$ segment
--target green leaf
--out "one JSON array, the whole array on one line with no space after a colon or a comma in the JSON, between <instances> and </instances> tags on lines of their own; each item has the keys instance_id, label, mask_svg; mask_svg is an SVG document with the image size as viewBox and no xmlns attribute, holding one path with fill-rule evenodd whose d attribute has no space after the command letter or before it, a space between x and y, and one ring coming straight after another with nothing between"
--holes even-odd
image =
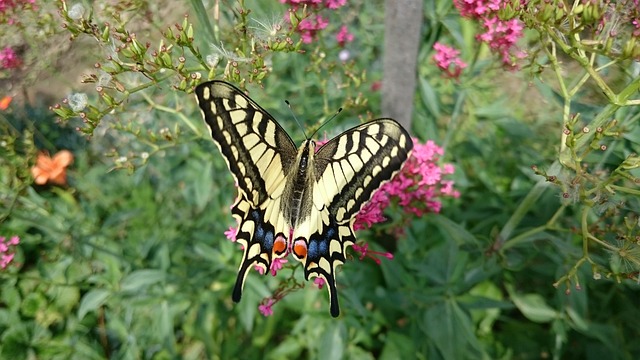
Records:
<instances>
[{"instance_id":1,"label":"green leaf","mask_svg":"<svg viewBox=\"0 0 640 360\"><path fill-rule=\"evenodd\" d=\"M124 278L121 283L121 290L127 292L138 291L147 286L160 282L164 282L166 278L166 274L164 271L151 269L145 269L143 270L138 270L133 272Z\"/></svg>"},{"instance_id":2,"label":"green leaf","mask_svg":"<svg viewBox=\"0 0 640 360\"><path fill-rule=\"evenodd\" d=\"M2 284L2 289L0 293L0 299L4 307L6 307L14 311L18 309L20 305L21 300L20 293L12 282L6 282Z\"/></svg>"},{"instance_id":3,"label":"green leaf","mask_svg":"<svg viewBox=\"0 0 640 360\"><path fill-rule=\"evenodd\" d=\"M565 309L569 317L573 322L573 327L578 330L581 331L585 332L589 330L589 324L587 320L583 317L574 309L570 307L568 307Z\"/></svg>"},{"instance_id":4,"label":"green leaf","mask_svg":"<svg viewBox=\"0 0 640 360\"><path fill-rule=\"evenodd\" d=\"M320 360L327 360L342 359L344 355L345 345L344 339L346 336L343 322L332 322L327 330L325 331L320 339L318 351Z\"/></svg>"},{"instance_id":5,"label":"green leaf","mask_svg":"<svg viewBox=\"0 0 640 360\"><path fill-rule=\"evenodd\" d=\"M77 315L80 320L84 318L87 313L94 311L100 307L105 303L111 292L105 289L93 289L85 294L81 300Z\"/></svg>"},{"instance_id":6,"label":"green leaf","mask_svg":"<svg viewBox=\"0 0 640 360\"><path fill-rule=\"evenodd\" d=\"M38 292L34 292L27 295L27 297L23 301L21 307L21 311L25 316L30 317L35 317L38 311L47 307L47 302L46 298L42 294Z\"/></svg>"},{"instance_id":7,"label":"green leaf","mask_svg":"<svg viewBox=\"0 0 640 360\"><path fill-rule=\"evenodd\" d=\"M436 214L430 214L429 219L435 225L458 245L473 244L480 245L481 243L477 238L464 227L457 223L444 216Z\"/></svg>"},{"instance_id":8,"label":"green leaf","mask_svg":"<svg viewBox=\"0 0 640 360\"><path fill-rule=\"evenodd\" d=\"M437 118L441 117L440 109L438 101L440 98L436 93L433 87L428 81L427 79L421 78L419 84L420 82L420 95L423 103L426 109L430 112L433 117Z\"/></svg>"},{"instance_id":9,"label":"green leaf","mask_svg":"<svg viewBox=\"0 0 640 360\"><path fill-rule=\"evenodd\" d=\"M474 327L468 315L462 310L457 302L453 299L448 299L428 309L425 315L423 326L424 331L439 351L443 358L452 360L466 358L480 358L479 345L477 339L474 334Z\"/></svg>"},{"instance_id":10,"label":"green leaf","mask_svg":"<svg viewBox=\"0 0 640 360\"><path fill-rule=\"evenodd\" d=\"M26 327L23 323L17 323L7 329L2 335L0 339L1 349L0 354L0 358L5 359L13 359L18 360L27 359L29 348L29 333Z\"/></svg>"},{"instance_id":11,"label":"green leaf","mask_svg":"<svg viewBox=\"0 0 640 360\"><path fill-rule=\"evenodd\" d=\"M511 286L507 286L510 297L513 302L526 318L532 321L540 323L547 323L559 317L560 315L557 311L550 307L542 296L537 294L526 294L522 295L515 292Z\"/></svg>"},{"instance_id":12,"label":"green leaf","mask_svg":"<svg viewBox=\"0 0 640 360\"><path fill-rule=\"evenodd\" d=\"M383 360L408 359L415 357L415 348L411 338L403 334L396 332L392 332L387 333L387 337L385 340L384 345L380 359Z\"/></svg>"}]
</instances>

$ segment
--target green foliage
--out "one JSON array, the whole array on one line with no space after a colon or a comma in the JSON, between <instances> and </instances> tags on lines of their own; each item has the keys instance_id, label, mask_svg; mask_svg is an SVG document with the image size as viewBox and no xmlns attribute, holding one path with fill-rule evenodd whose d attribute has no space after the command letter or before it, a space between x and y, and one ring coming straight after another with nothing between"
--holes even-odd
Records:
<instances>
[{"instance_id":1,"label":"green foliage","mask_svg":"<svg viewBox=\"0 0 640 360\"><path fill-rule=\"evenodd\" d=\"M640 247L638 158L640 139L635 47L619 53L580 38L590 33L595 10L573 9L551 15L532 7L539 2L501 15L524 19L531 30L527 37L531 63L520 71L504 72L491 52L475 40L476 25L460 18L449 1L425 1L425 35L421 50L413 133L423 140L432 138L446 149L445 160L456 165L455 182L462 197L444 204L441 213L403 220L393 208L388 211L390 221L358 234L377 250L393 252L394 260L346 262L338 276L342 316L335 320L328 315L326 290L318 291L311 281L276 304L272 317L261 316L257 305L287 279L302 283L300 271L290 263L274 277L250 273L241 303L230 301L241 251L222 234L233 224L229 209L236 191L225 165L200 122L191 88L206 78L225 77L242 85L294 135L296 130L281 102L288 98L311 130L342 105L346 111L329 126L337 133L344 119L377 115L378 96L370 86L380 78L382 2L355 1L328 15L331 25L311 44L304 44L287 23L270 20L287 10L279 1L220 2L220 17L198 0L172 20L160 18L160 10L151 2L138 0L86 11L78 18L68 3L59 1L60 15L43 6L40 24L66 23L60 36L75 38L70 51L97 56L86 62L86 80L93 87L82 107L72 97L52 108L62 123L37 102L35 107L16 103L0 114L0 237L20 236L14 260L0 272L0 359L101 359L356 358L360 359L599 358L631 359L640 356L639 298ZM52 154L67 148L76 155L65 185L36 185L30 170L42 149ZM457 81L443 78L431 59L433 43L445 40L456 43L465 58L475 60ZM334 36L343 21L355 35L349 60L342 62ZM300 8L293 21L312 15L312 8ZM120 48L118 55L106 55L114 47ZM408 224L400 236L397 224ZM572 22L554 19L566 15Z\"/></svg>"}]
</instances>

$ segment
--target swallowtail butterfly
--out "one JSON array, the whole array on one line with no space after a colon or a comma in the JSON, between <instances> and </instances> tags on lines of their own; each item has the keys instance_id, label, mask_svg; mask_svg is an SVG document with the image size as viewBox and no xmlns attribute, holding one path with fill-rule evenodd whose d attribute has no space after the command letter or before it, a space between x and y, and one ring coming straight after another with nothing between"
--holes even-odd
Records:
<instances>
[{"instance_id":1,"label":"swallowtail butterfly","mask_svg":"<svg viewBox=\"0 0 640 360\"><path fill-rule=\"evenodd\" d=\"M329 293L331 316L338 317L339 309L336 282L336 268L345 261L346 248L355 242L353 226L357 213L381 185L392 178L408 157L413 145L411 136L393 119L377 119L349 129L316 149L316 142L309 138L297 148L291 138L270 114L233 85L220 81L212 81L198 85L195 91L205 122L237 183L239 195L231 213L238 221L237 242L243 246L244 251L232 297L236 303L240 300L248 270L256 266L268 273L274 259L286 256L289 252L303 264L305 279L319 277L325 280Z\"/></svg>"}]
</instances>

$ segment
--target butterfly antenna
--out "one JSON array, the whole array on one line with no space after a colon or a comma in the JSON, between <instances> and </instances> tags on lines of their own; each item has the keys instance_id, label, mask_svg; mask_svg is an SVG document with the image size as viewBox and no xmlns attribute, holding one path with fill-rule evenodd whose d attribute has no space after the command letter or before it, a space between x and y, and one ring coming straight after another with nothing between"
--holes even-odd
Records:
<instances>
[{"instance_id":1,"label":"butterfly antenna","mask_svg":"<svg viewBox=\"0 0 640 360\"><path fill-rule=\"evenodd\" d=\"M291 114L299 127L302 131L306 139L308 140L309 138L306 133L304 128L297 118L295 114L292 109L290 102L287 100L285 100L285 104L286 103Z\"/></svg>"},{"instance_id":2,"label":"butterfly antenna","mask_svg":"<svg viewBox=\"0 0 640 360\"><path fill-rule=\"evenodd\" d=\"M322 127L323 127L335 118L335 117L344 109L340 108L332 116L321 124L311 135L312 138Z\"/></svg>"}]
</instances>

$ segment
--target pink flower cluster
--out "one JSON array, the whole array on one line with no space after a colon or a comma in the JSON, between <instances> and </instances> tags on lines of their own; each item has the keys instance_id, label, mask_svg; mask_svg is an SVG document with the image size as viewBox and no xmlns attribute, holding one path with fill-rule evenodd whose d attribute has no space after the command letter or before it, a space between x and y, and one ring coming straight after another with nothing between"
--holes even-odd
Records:
<instances>
[{"instance_id":1,"label":"pink flower cluster","mask_svg":"<svg viewBox=\"0 0 640 360\"><path fill-rule=\"evenodd\" d=\"M16 53L11 47L8 46L1 50L0 51L0 64L3 69L12 69L17 68L23 63Z\"/></svg>"},{"instance_id":2,"label":"pink flower cluster","mask_svg":"<svg viewBox=\"0 0 640 360\"><path fill-rule=\"evenodd\" d=\"M309 44L316 38L318 32L326 28L329 23L328 19L320 15L319 12L324 9L335 10L345 5L347 0L280 0L281 3L290 5L292 10L298 18L298 11L301 7L307 11L311 10L311 14L303 13L304 18L298 23L296 31L301 34L302 43ZM346 26L343 26L340 32L335 36L340 46L344 46L345 43L353 40L353 35L347 32Z\"/></svg>"},{"instance_id":3,"label":"pink flower cluster","mask_svg":"<svg viewBox=\"0 0 640 360\"><path fill-rule=\"evenodd\" d=\"M327 8L335 10L345 5L347 0L280 0L280 2L284 4L288 4L294 7L304 6L304 5L315 8L319 7L323 5Z\"/></svg>"},{"instance_id":4,"label":"pink flower cluster","mask_svg":"<svg viewBox=\"0 0 640 360\"><path fill-rule=\"evenodd\" d=\"M283 268L283 264L287 263L289 261L285 258L276 258L272 260L271 265L269 270L274 278L277 274L277 271L281 270ZM264 275L264 271L263 268L256 265L254 268L256 271L262 275Z\"/></svg>"},{"instance_id":5,"label":"pink flower cluster","mask_svg":"<svg viewBox=\"0 0 640 360\"><path fill-rule=\"evenodd\" d=\"M315 17L309 17L302 20L298 25L297 31L300 32L303 43L311 43L316 36L317 32L326 28L328 24L328 20L324 18L318 14L316 14Z\"/></svg>"},{"instance_id":6,"label":"pink flower cluster","mask_svg":"<svg viewBox=\"0 0 640 360\"><path fill-rule=\"evenodd\" d=\"M454 0L454 4L463 17L474 19L480 22L484 30L484 32L476 36L477 39L488 44L489 47L501 55L503 64L509 67L516 67L515 60L525 57L525 53L516 47L516 43L523 35L522 31L524 27L523 23L519 19L501 20L498 16L498 11L511 2L508 0Z\"/></svg>"},{"instance_id":7,"label":"pink flower cluster","mask_svg":"<svg viewBox=\"0 0 640 360\"><path fill-rule=\"evenodd\" d=\"M439 157L443 155L443 149L430 140L423 144L414 139L414 148L411 155L399 173L389 182L385 184L374 194L372 198L358 213L354 224L354 230L368 228L376 223L384 221L383 210L395 199L405 212L419 216L429 212L439 212L442 206L440 199L444 197L459 197L459 192L453 188L453 181L443 179L444 176L454 172L453 164L438 165Z\"/></svg>"},{"instance_id":8,"label":"pink flower cluster","mask_svg":"<svg viewBox=\"0 0 640 360\"><path fill-rule=\"evenodd\" d=\"M436 53L433 57L437 65L448 77L455 78L459 77L463 69L467 67L467 64L461 60L458 56L460 55L460 51L453 48L440 43L436 42L433 47Z\"/></svg>"},{"instance_id":9,"label":"pink flower cluster","mask_svg":"<svg viewBox=\"0 0 640 360\"><path fill-rule=\"evenodd\" d=\"M15 248L20 242L19 236L13 236L8 240L4 237L0 237L0 268L4 269L10 264L13 259L15 255Z\"/></svg>"},{"instance_id":10,"label":"pink flower cluster","mask_svg":"<svg viewBox=\"0 0 640 360\"><path fill-rule=\"evenodd\" d=\"M630 7L635 8L633 11L629 11L629 12L628 16L634 20L631 20L632 28L632 32L631 36L636 38L640 38L640 1L638 0L633 0L633 5L629 5Z\"/></svg>"},{"instance_id":11,"label":"pink flower cluster","mask_svg":"<svg viewBox=\"0 0 640 360\"><path fill-rule=\"evenodd\" d=\"M384 257L388 259L393 259L393 255L389 252L381 252L370 250L367 243L363 244L365 245L360 245L356 244L352 245L352 249L360 254L359 259L361 261L366 257L370 258L379 265L382 263L379 257Z\"/></svg>"},{"instance_id":12,"label":"pink flower cluster","mask_svg":"<svg viewBox=\"0 0 640 360\"><path fill-rule=\"evenodd\" d=\"M35 0L0 0L0 23L5 23L12 24L17 23L15 19L11 17L11 13L18 14L20 10L31 8L32 10L35 6Z\"/></svg>"},{"instance_id":13,"label":"pink flower cluster","mask_svg":"<svg viewBox=\"0 0 640 360\"><path fill-rule=\"evenodd\" d=\"M275 299L271 298L265 298L262 302L258 307L259 311L262 315L266 317L272 315L273 315L273 311L272 306L277 302Z\"/></svg>"},{"instance_id":14,"label":"pink flower cluster","mask_svg":"<svg viewBox=\"0 0 640 360\"><path fill-rule=\"evenodd\" d=\"M339 32L336 36L336 40L337 40L340 47L344 47L347 42L349 42L353 41L354 37L354 35L350 33L349 32L346 25L342 25L342 26Z\"/></svg>"}]
</instances>

